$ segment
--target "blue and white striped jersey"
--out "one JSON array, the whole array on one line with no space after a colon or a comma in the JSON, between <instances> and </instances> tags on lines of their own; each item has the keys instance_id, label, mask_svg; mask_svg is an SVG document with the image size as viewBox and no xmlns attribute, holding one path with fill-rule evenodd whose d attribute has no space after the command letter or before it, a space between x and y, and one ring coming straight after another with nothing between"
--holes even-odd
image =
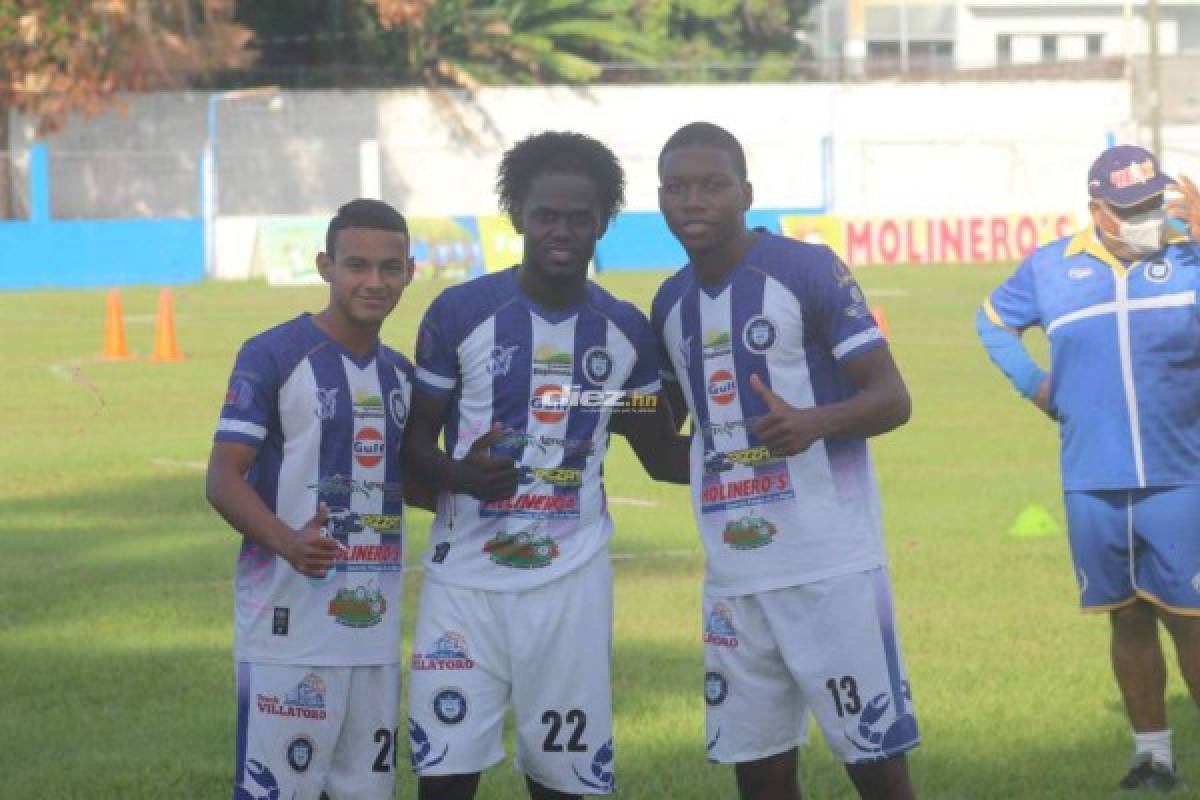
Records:
<instances>
[{"instance_id":1,"label":"blue and white striped jersey","mask_svg":"<svg viewBox=\"0 0 1200 800\"><path fill-rule=\"evenodd\" d=\"M413 367L403 356L380 344L367 358L356 358L318 328L308 313L247 340L238 355L215 436L216 441L242 442L258 449L248 480L270 510L291 527L300 528L313 517L321 500L330 507L329 533L341 543L336 567L323 579L311 579L295 571L282 557L244 540L236 574L235 653L237 660L265 663L335 666L391 664L400 661L400 610L403 558L403 479L400 448L411 399Z\"/></svg>"},{"instance_id":2,"label":"blue and white striped jersey","mask_svg":"<svg viewBox=\"0 0 1200 800\"><path fill-rule=\"evenodd\" d=\"M1200 283L1200 246L1181 239L1152 256L1125 266L1105 249L1091 227L1037 249L984 303L983 310L992 323L1017 332L1033 326L1043 327L1051 347L1051 402L1060 421L1063 490L1096 490L1170 486L1200 483L1200 307L1196 304Z\"/></svg>"},{"instance_id":3,"label":"blue and white striped jersey","mask_svg":"<svg viewBox=\"0 0 1200 800\"><path fill-rule=\"evenodd\" d=\"M660 389L654 339L644 315L589 281L584 301L558 313L540 309L520 290L514 267L445 290L428 309L418 334L416 379L419 391L450 399L445 435L445 450L458 460L498 421L506 434L493 453L515 459L522 477L515 498L483 503L466 494L441 493L425 564L427 577L452 584L494 591L522 591L548 582L577 568L608 543L612 529L602 482L602 464L607 448L610 410L595 402L600 392L622 390L652 394Z\"/></svg>"},{"instance_id":4,"label":"blue and white striped jersey","mask_svg":"<svg viewBox=\"0 0 1200 800\"><path fill-rule=\"evenodd\" d=\"M838 402L853 395L854 389L840 364L885 343L855 279L829 248L801 243L759 230L757 244L721 286L702 287L691 264L664 282L653 303L652 325L661 342L664 379L678 381L692 416L691 481L694 512L707 552L707 586L716 594L731 596L793 586L884 564L878 492L866 444L861 438L817 441L806 452L784 459L773 458L753 432L753 423L767 408L748 382L755 373L789 404L803 408Z\"/></svg>"}]
</instances>

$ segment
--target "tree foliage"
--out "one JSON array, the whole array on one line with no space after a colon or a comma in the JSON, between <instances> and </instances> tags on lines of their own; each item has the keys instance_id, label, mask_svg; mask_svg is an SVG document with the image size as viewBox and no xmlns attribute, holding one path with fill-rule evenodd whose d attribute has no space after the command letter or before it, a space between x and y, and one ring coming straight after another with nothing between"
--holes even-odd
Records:
<instances>
[{"instance_id":1,"label":"tree foliage","mask_svg":"<svg viewBox=\"0 0 1200 800\"><path fill-rule=\"evenodd\" d=\"M70 113L94 114L111 104L120 90L136 91L184 85L189 75L219 67L235 67L246 63L251 54L244 49L250 32L232 23L232 0L69 0L0 0L0 117L10 108L33 115L43 133L58 128Z\"/></svg>"},{"instance_id":2,"label":"tree foliage","mask_svg":"<svg viewBox=\"0 0 1200 800\"><path fill-rule=\"evenodd\" d=\"M289 73L303 81L295 85L395 85L462 86L540 82L588 82L599 78L676 80L721 77L721 71L705 70L704 65L736 65L724 77L785 78L792 70L796 49L794 37L814 0L239 0L237 20L256 31L266 75L286 84Z\"/></svg>"}]
</instances>

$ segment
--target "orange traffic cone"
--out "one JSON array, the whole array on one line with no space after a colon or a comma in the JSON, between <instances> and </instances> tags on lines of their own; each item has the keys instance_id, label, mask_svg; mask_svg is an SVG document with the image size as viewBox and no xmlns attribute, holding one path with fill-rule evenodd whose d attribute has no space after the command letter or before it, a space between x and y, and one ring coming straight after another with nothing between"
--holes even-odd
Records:
<instances>
[{"instance_id":1,"label":"orange traffic cone","mask_svg":"<svg viewBox=\"0 0 1200 800\"><path fill-rule=\"evenodd\" d=\"M175 328L172 293L169 288L163 288L160 292L155 334L155 341L154 350L151 360L158 362L170 362L183 360L185 356L180 353L178 347Z\"/></svg>"},{"instance_id":2,"label":"orange traffic cone","mask_svg":"<svg viewBox=\"0 0 1200 800\"><path fill-rule=\"evenodd\" d=\"M133 358L127 348L119 289L114 288L109 290L107 294L104 330L104 347L100 358L104 360L127 360Z\"/></svg>"},{"instance_id":3,"label":"orange traffic cone","mask_svg":"<svg viewBox=\"0 0 1200 800\"><path fill-rule=\"evenodd\" d=\"M872 307L871 311L877 325L885 339L890 339L890 333L887 319L882 305L876 305Z\"/></svg>"}]
</instances>

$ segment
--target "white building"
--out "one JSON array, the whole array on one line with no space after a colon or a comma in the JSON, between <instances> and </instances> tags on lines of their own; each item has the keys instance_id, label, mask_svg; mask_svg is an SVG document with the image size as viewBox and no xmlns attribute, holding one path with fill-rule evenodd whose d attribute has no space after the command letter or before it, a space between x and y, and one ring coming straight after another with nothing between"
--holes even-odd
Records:
<instances>
[{"instance_id":1,"label":"white building","mask_svg":"<svg viewBox=\"0 0 1200 800\"><path fill-rule=\"evenodd\" d=\"M1052 3L1035 0L825 0L813 11L818 55L852 72L863 70L868 73L990 68L1011 65L1068 62L1148 53L1147 0L1068 0ZM1200 54L1200 3L1195 0L1159 0L1159 46L1161 55Z\"/></svg>"}]
</instances>

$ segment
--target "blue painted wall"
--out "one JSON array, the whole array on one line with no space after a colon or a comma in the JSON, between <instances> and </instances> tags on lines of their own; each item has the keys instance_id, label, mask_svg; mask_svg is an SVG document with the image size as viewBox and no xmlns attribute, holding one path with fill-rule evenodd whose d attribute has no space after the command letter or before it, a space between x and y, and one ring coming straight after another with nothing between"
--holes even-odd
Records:
<instances>
[{"instance_id":1,"label":"blue painted wall","mask_svg":"<svg viewBox=\"0 0 1200 800\"><path fill-rule=\"evenodd\" d=\"M138 284L168 285L199 281L205 276L203 219L52 220L50 216L50 192L46 147L39 145L32 148L30 156L30 220L0 222L0 290L60 287L105 287Z\"/></svg>"},{"instance_id":2,"label":"blue painted wall","mask_svg":"<svg viewBox=\"0 0 1200 800\"><path fill-rule=\"evenodd\" d=\"M678 269L687 262L686 253L673 237L659 212L621 212L596 247L595 265L598 272L633 270ZM809 208L790 209L752 210L747 215L747 224L751 227L762 227L774 233L781 233L780 216L823 213L821 209Z\"/></svg>"}]
</instances>

